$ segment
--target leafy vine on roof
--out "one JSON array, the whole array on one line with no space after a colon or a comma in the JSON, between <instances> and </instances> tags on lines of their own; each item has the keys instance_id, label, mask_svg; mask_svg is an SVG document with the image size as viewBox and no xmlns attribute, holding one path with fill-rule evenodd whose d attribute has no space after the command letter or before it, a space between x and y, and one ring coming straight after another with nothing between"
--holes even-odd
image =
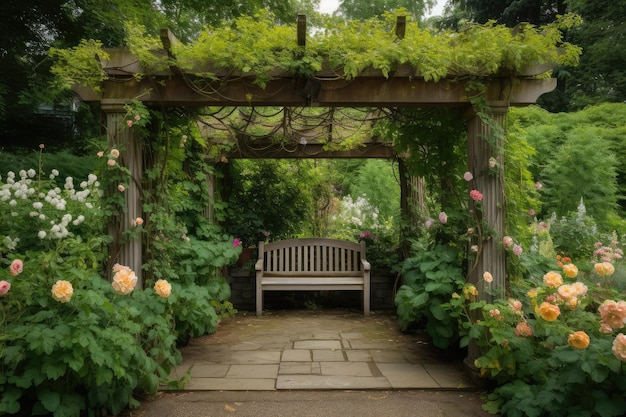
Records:
<instances>
[{"instance_id":1,"label":"leafy vine on roof","mask_svg":"<svg viewBox=\"0 0 626 417\"><path fill-rule=\"evenodd\" d=\"M539 27L523 23L512 29L490 22L483 24L467 24L460 32L436 31L430 28L423 28L408 18L404 38L398 38L394 30L397 16L404 15L401 9L378 18L362 21L346 21L338 19L327 19L325 28L309 28L305 46L297 46L297 25L276 25L271 14L266 12L250 16L244 16L215 28L206 28L193 43L173 43L171 56L164 54L158 37L148 34L138 25L128 25L127 47L137 56L147 73L175 67L187 74L211 79L226 71L234 74L254 76L256 85L263 87L274 77L282 75L314 77L323 69L326 76L332 75L347 79L357 77L367 69L376 69L385 77L390 77L395 69L402 65L410 65L416 77L435 82L445 77L475 77L506 76L523 74L524 70L535 65L576 65L581 52L581 48L564 41L562 31L580 24L578 15L563 15L553 23ZM98 50L97 43L84 42L68 51L50 51L56 59L55 72L69 84L71 80L93 82L103 78L101 73L77 77L73 60L83 59L87 56L105 56L105 52ZM94 69L81 65L86 72Z\"/></svg>"}]
</instances>

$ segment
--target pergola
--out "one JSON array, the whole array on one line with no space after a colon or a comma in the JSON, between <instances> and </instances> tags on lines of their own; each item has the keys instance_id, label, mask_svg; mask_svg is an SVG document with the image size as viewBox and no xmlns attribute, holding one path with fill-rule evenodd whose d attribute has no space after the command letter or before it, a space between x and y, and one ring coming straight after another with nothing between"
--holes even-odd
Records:
<instances>
[{"instance_id":1,"label":"pergola","mask_svg":"<svg viewBox=\"0 0 626 417\"><path fill-rule=\"evenodd\" d=\"M473 106L467 91L469 80L453 74L436 82L426 81L407 66L400 66L387 78L374 69L364 71L358 76L348 80L335 71L323 70L306 79L284 72L271 73L272 78L263 89L255 84L253 75L234 71L217 71L214 79L198 80L176 67L150 73L150 77L134 77L151 71L140 64L139 58L125 49L107 50L111 58L100 62L109 79L103 81L98 92L82 87L74 88L83 100L89 102L99 102L106 117L108 141L111 146L123 146L125 150L125 164L134 177L126 192L126 210L120 226L130 228L131 220L142 216L140 188L142 173L142 144L134 129L125 128L125 105L131 100L140 100L146 106L165 107L188 106L229 106L293 108L324 107L333 109L351 107L380 109L409 107L426 108L456 108L464 119L468 137L467 168L474 176L476 187L484 194L483 211L485 223L501 237L504 231L505 218L503 182L496 176L488 175L490 157L503 162L504 120L509 107L533 104L543 94L556 88L556 79L536 78L551 68L538 68L513 75L491 76L482 80L485 87L483 95L487 108L488 124ZM279 149L268 147L263 153L246 151L245 145L224 155L228 157L395 157L393 149L374 137L359 150L327 151L312 136L294 142L288 154L281 154ZM485 298L482 273L489 270L494 278L492 287L503 293L505 286L505 254L498 239L483 241L483 249L468 278ZM140 239L123 244L116 261L129 266L136 271L141 282L142 246ZM161 37L163 56L172 56L171 46L176 40L168 30L163 30ZM298 23L298 44L305 45L305 19L301 16ZM245 143L246 137L238 139Z\"/></svg>"}]
</instances>

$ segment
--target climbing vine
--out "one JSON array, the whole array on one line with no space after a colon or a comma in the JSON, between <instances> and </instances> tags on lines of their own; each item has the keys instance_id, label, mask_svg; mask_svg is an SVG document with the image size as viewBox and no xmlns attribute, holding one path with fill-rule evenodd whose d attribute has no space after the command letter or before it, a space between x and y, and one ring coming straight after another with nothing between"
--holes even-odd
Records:
<instances>
[{"instance_id":1,"label":"climbing vine","mask_svg":"<svg viewBox=\"0 0 626 417\"><path fill-rule=\"evenodd\" d=\"M578 25L581 19L575 15L566 15L549 25L538 27L528 24L521 24L513 29L490 22L483 24L468 24L458 32L442 31L419 27L417 22L408 21L403 37L397 36L394 30L397 16L403 14L401 9L380 18L363 21L346 21L338 19L328 19L326 27L309 29L305 46L297 46L297 25L276 25L270 13L264 12L251 16L244 16L202 32L196 40L187 44L172 42L169 54L163 54L160 40L156 35L147 33L138 25L128 25L126 46L139 58L144 70L154 72L175 67L192 80L216 78L221 75L244 75L254 77L254 83L264 88L272 78L288 75L308 78L314 77L322 70L329 72L324 76L333 76L349 80L370 69L378 71L385 77L390 77L402 64L409 68L413 76L436 82L445 77L470 77L507 76L523 74L533 66L547 65L542 76L549 76L548 69L557 65L576 65L582 49L563 40L562 30ZM53 71L62 78L97 84L102 78L102 68L84 64L86 56L107 57L95 42L84 42L76 47L65 51L54 50L55 65Z\"/></svg>"}]
</instances>

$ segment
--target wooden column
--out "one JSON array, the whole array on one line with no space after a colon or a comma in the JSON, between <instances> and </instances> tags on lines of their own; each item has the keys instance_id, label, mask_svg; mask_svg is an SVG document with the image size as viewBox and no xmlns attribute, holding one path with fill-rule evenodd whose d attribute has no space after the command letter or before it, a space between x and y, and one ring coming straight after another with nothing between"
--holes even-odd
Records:
<instances>
[{"instance_id":1,"label":"wooden column","mask_svg":"<svg viewBox=\"0 0 626 417\"><path fill-rule=\"evenodd\" d=\"M508 107L506 102L490 102L487 109L481 109L479 114L477 109L472 109L466 114L467 122L468 150L468 170L475 177L468 184L468 196L470 209L475 208L476 204L469 196L469 192L474 189L480 192L483 196L481 204L482 223L484 236L488 233L494 237L483 238L478 244L479 249L475 260L470 261L468 279L478 289L479 299L491 302L495 298L504 297L506 285L505 262L505 255L501 243L504 234L505 218L503 149L504 145L504 124ZM480 351L474 343L470 343L466 364L472 369L474 361L480 356ZM484 272L489 272L493 277L493 282L489 284L484 281L483 276Z\"/></svg>"},{"instance_id":2,"label":"wooden column","mask_svg":"<svg viewBox=\"0 0 626 417\"><path fill-rule=\"evenodd\" d=\"M111 218L109 224L109 232L114 239L109 254L109 272L113 264L117 263L130 267L135 273L138 279L136 288L143 288L142 269L142 241L141 237L130 239L126 238L126 232L132 230L134 222L137 218L143 218L141 191L141 187L143 168L143 159L142 142L133 128L128 126L126 122L126 111L124 107L125 102L117 100L102 100L101 108L106 113L107 141L109 148L116 148L121 152L117 162L129 170L131 177L125 185L125 208L118 218ZM104 191L107 192L119 192L118 189Z\"/></svg>"}]
</instances>

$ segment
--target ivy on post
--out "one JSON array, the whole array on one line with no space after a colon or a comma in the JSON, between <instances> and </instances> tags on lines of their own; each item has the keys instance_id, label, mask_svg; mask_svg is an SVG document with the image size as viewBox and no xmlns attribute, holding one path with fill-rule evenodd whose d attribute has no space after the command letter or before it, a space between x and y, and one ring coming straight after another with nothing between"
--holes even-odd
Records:
<instances>
[{"instance_id":1,"label":"ivy on post","mask_svg":"<svg viewBox=\"0 0 626 417\"><path fill-rule=\"evenodd\" d=\"M478 289L478 300L492 302L496 298L504 297L506 285L506 272L505 253L502 249L501 242L505 226L505 207L503 154L504 144L504 123L508 109L508 102L490 102L485 105L475 105L466 113L468 142L467 153L468 169L473 178L468 184L468 192L469 206L475 219L474 244L477 249L468 266L468 281ZM472 369L474 361L480 356L480 348L474 343L470 341L466 363ZM484 277L487 272L491 282L487 282Z\"/></svg>"},{"instance_id":2,"label":"ivy on post","mask_svg":"<svg viewBox=\"0 0 626 417\"><path fill-rule=\"evenodd\" d=\"M111 216L109 224L109 233L113 239L109 253L109 271L115 263L127 266L133 270L137 277L137 288L143 288L142 271L142 239L135 237L134 229L143 223L142 211L141 184L143 169L143 160L142 143L136 131L126 119L127 114L126 103L119 100L110 100L102 99L101 108L106 114L107 138L108 147L120 149L120 157L117 162L129 177L124 190L125 207L121 207L118 212Z\"/></svg>"}]
</instances>

